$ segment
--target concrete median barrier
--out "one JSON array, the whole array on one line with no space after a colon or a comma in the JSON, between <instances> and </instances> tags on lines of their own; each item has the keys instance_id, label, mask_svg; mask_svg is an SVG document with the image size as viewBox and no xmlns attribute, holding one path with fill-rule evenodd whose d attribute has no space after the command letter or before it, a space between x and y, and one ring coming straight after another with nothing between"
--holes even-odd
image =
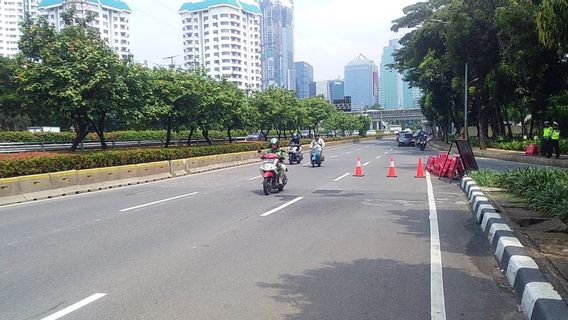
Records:
<instances>
[{"instance_id":1,"label":"concrete median barrier","mask_svg":"<svg viewBox=\"0 0 568 320\"><path fill-rule=\"evenodd\" d=\"M106 189L119 186L119 180L118 167L106 167L104 168L99 168L80 170L77 172L79 189L82 192L87 192Z\"/></svg>"},{"instance_id":2,"label":"concrete median barrier","mask_svg":"<svg viewBox=\"0 0 568 320\"><path fill-rule=\"evenodd\" d=\"M185 159L181 159L177 160L171 160L170 163L170 167L172 176L177 177L181 176L186 175L188 174L187 167L187 160Z\"/></svg>"},{"instance_id":3,"label":"concrete median barrier","mask_svg":"<svg viewBox=\"0 0 568 320\"><path fill-rule=\"evenodd\" d=\"M118 171L117 173L119 178L118 182L119 186L124 186L138 184L142 182L143 182L139 177L139 172L138 165L124 165L126 166L122 166L118 167Z\"/></svg>"},{"instance_id":4,"label":"concrete median barrier","mask_svg":"<svg viewBox=\"0 0 568 320\"><path fill-rule=\"evenodd\" d=\"M5 178L0 180L0 205L4 205L26 201L20 190L19 182L19 178Z\"/></svg>"},{"instance_id":5,"label":"concrete median barrier","mask_svg":"<svg viewBox=\"0 0 568 320\"><path fill-rule=\"evenodd\" d=\"M40 174L34 175L24 176L19 178L19 186L23 196L28 201L32 200L36 200L45 199L53 197L53 193L51 185L50 178L49 174Z\"/></svg>"},{"instance_id":6,"label":"concrete median barrier","mask_svg":"<svg viewBox=\"0 0 568 320\"><path fill-rule=\"evenodd\" d=\"M51 187L54 195L58 196L62 196L79 193L80 191L78 184L78 178L76 170L70 170L61 172L49 173Z\"/></svg>"},{"instance_id":7,"label":"concrete median barrier","mask_svg":"<svg viewBox=\"0 0 568 320\"><path fill-rule=\"evenodd\" d=\"M140 179L146 182L155 181L173 177L172 176L169 161L162 161L158 162L143 164L138 164L139 176Z\"/></svg>"}]
</instances>

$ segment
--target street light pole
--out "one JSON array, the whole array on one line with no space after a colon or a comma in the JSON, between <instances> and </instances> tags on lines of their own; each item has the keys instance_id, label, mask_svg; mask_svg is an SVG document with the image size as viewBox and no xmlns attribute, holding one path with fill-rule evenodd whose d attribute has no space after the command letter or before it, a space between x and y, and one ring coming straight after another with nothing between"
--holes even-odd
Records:
<instances>
[{"instance_id":1,"label":"street light pole","mask_svg":"<svg viewBox=\"0 0 568 320\"><path fill-rule=\"evenodd\" d=\"M464 92L464 136L465 140L468 140L468 64L466 61L465 66L465 71Z\"/></svg>"}]
</instances>

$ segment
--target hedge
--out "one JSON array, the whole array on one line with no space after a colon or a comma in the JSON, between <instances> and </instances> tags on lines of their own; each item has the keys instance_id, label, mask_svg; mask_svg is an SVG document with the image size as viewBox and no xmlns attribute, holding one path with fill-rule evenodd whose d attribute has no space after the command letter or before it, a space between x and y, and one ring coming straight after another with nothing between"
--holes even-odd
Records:
<instances>
[{"instance_id":1,"label":"hedge","mask_svg":"<svg viewBox=\"0 0 568 320\"><path fill-rule=\"evenodd\" d=\"M528 139L530 140L514 140L509 142L503 141L498 142L491 140L487 141L487 147L492 148L507 150L518 151L525 151L529 144L536 144L540 149L541 142L538 140ZM568 154L568 140L562 138L559 143L560 145L560 150L561 154ZM469 138L470 143L474 146L479 146L479 141L477 137Z\"/></svg>"},{"instance_id":2,"label":"hedge","mask_svg":"<svg viewBox=\"0 0 568 320\"><path fill-rule=\"evenodd\" d=\"M268 148L267 142L254 142L197 146L191 146L163 148L155 147L144 148L112 149L106 151L62 152L30 152L0 155L0 178L4 178L70 170L76 170L134 164L181 159L218 154L234 153ZM330 138L325 141L354 140L351 138ZM288 145L287 141L283 140L280 145L284 147ZM308 144L311 140L302 140L303 145Z\"/></svg>"},{"instance_id":3,"label":"hedge","mask_svg":"<svg viewBox=\"0 0 568 320\"><path fill-rule=\"evenodd\" d=\"M565 222L568 222L568 170L541 168L525 168L521 169L513 169L503 172L498 172L491 170L484 170L471 172L470 175L479 185L483 186L498 187L506 189L512 193L528 200L530 207L551 217L557 217L561 219Z\"/></svg>"}]
</instances>

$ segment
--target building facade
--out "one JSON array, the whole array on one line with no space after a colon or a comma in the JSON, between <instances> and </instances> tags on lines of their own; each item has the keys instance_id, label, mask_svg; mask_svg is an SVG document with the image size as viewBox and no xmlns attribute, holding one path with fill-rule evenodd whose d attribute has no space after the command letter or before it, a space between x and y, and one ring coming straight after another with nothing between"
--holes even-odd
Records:
<instances>
[{"instance_id":1,"label":"building facade","mask_svg":"<svg viewBox=\"0 0 568 320\"><path fill-rule=\"evenodd\" d=\"M336 101L340 101L345 99L344 81L339 79L337 80L332 80L328 82L329 89L330 101L332 103L336 103Z\"/></svg>"},{"instance_id":2,"label":"building facade","mask_svg":"<svg viewBox=\"0 0 568 320\"><path fill-rule=\"evenodd\" d=\"M92 12L96 14L95 19L88 24L99 31L100 35L117 54L124 58L130 57L130 36L129 19L132 11L126 3L120 0L41 0L38 7L39 13L49 21L59 31L65 26L61 14L65 12L71 5L75 5L79 16L83 16L88 12Z\"/></svg>"},{"instance_id":3,"label":"building facade","mask_svg":"<svg viewBox=\"0 0 568 320\"><path fill-rule=\"evenodd\" d=\"M261 33L262 31L262 87L265 89L271 86L275 86L292 90L296 87L295 82L296 78L294 68L294 35L293 0L259 0L262 16Z\"/></svg>"},{"instance_id":4,"label":"building facade","mask_svg":"<svg viewBox=\"0 0 568 320\"><path fill-rule=\"evenodd\" d=\"M182 19L183 29L183 42L185 67L203 67L209 75L218 80L225 79L236 84L240 89L261 90L261 57L260 33L261 11L256 3L237 0L198 0L183 4L179 12Z\"/></svg>"},{"instance_id":5,"label":"building facade","mask_svg":"<svg viewBox=\"0 0 568 320\"><path fill-rule=\"evenodd\" d=\"M345 66L344 71L345 78L344 91L344 96L351 96L351 109L356 112L363 111L366 107L370 107L376 104L378 99L378 67L374 62L368 59L362 54L361 54Z\"/></svg>"},{"instance_id":6,"label":"building facade","mask_svg":"<svg viewBox=\"0 0 568 320\"><path fill-rule=\"evenodd\" d=\"M21 34L20 24L24 19L26 15L36 16L37 12L38 0L0 0L0 56L7 57L14 57L18 52L18 45Z\"/></svg>"},{"instance_id":7,"label":"building facade","mask_svg":"<svg viewBox=\"0 0 568 320\"><path fill-rule=\"evenodd\" d=\"M299 62L295 62L296 87L296 95L298 99L304 99L313 96L310 91L310 87L313 82L313 66L306 62L303 61Z\"/></svg>"},{"instance_id":8,"label":"building facade","mask_svg":"<svg viewBox=\"0 0 568 320\"><path fill-rule=\"evenodd\" d=\"M402 75L396 70L388 68L388 65L392 64L395 62L393 54L401 47L399 39L389 40L389 46L384 47L380 65L380 82L379 103L385 110L404 109L410 109L419 108L419 101L422 96L422 94L419 88L411 88L408 82L404 81Z\"/></svg>"}]
</instances>

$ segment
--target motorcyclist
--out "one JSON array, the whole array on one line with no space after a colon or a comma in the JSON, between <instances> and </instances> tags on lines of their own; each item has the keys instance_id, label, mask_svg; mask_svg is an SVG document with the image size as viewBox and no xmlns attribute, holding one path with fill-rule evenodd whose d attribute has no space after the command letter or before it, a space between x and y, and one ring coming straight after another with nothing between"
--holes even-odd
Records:
<instances>
[{"instance_id":1,"label":"motorcyclist","mask_svg":"<svg viewBox=\"0 0 568 320\"><path fill-rule=\"evenodd\" d=\"M279 182L280 184L282 180L281 180L287 170L286 166L283 163L286 157L286 153L280 148L279 143L279 139L277 138L272 138L270 141L269 149L267 153L272 154L276 154L279 156L279 160L277 166L278 170Z\"/></svg>"},{"instance_id":2,"label":"motorcyclist","mask_svg":"<svg viewBox=\"0 0 568 320\"><path fill-rule=\"evenodd\" d=\"M310 145L310 150L316 148L318 148L320 151L322 162L324 158L323 155L323 148L325 147L325 143L323 139L324 138L321 138L319 133L315 133L314 138L311 142Z\"/></svg>"},{"instance_id":3,"label":"motorcyclist","mask_svg":"<svg viewBox=\"0 0 568 320\"><path fill-rule=\"evenodd\" d=\"M300 138L298 134L294 134L289 144L290 145L295 145L293 144L300 146L301 146L301 143Z\"/></svg>"}]
</instances>

